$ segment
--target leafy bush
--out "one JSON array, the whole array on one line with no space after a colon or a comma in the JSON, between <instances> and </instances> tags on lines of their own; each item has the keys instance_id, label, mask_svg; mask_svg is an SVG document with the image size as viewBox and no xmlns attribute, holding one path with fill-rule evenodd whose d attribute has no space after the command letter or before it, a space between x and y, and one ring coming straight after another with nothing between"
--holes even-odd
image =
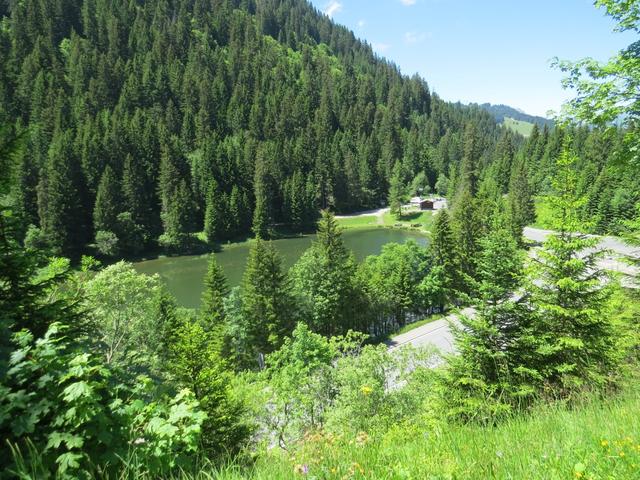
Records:
<instances>
[{"instance_id":1,"label":"leafy bush","mask_svg":"<svg viewBox=\"0 0 640 480\"><path fill-rule=\"evenodd\" d=\"M109 231L97 231L95 241L96 247L101 254L108 256L116 256L120 251L118 243L118 238L113 232Z\"/></svg>"},{"instance_id":2,"label":"leafy bush","mask_svg":"<svg viewBox=\"0 0 640 480\"><path fill-rule=\"evenodd\" d=\"M187 464L197 449L201 426L206 416L199 408L191 393L184 391L171 399L154 398L151 381L140 379L134 388L122 381L117 370L108 369L96 356L74 349L70 340L64 336L66 329L63 324L53 323L43 338L36 339L27 330L14 335L15 350L12 354L8 374L0 385L0 436L8 441L22 460L13 469L20 470L26 465L37 465L37 472L29 472L37 478L93 478L97 475L109 475L121 467L124 460L135 458L152 474L159 474ZM4 444L1 452L4 458L12 458Z\"/></svg>"}]
</instances>

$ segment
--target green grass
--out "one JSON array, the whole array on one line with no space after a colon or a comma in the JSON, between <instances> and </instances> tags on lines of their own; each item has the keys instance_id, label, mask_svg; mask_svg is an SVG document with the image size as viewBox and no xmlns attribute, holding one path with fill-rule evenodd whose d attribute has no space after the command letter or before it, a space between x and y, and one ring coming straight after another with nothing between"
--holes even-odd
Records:
<instances>
[{"instance_id":1,"label":"green grass","mask_svg":"<svg viewBox=\"0 0 640 480\"><path fill-rule=\"evenodd\" d=\"M530 136L534 126L534 124L529 122L524 121L516 120L510 117L505 117L504 120L503 125L507 128L526 137Z\"/></svg>"},{"instance_id":2,"label":"green grass","mask_svg":"<svg viewBox=\"0 0 640 480\"><path fill-rule=\"evenodd\" d=\"M443 314L433 314L422 320L417 321L406 325L395 332L391 336L391 338L395 337L402 334L409 332L415 329L441 319L446 316Z\"/></svg>"},{"instance_id":3,"label":"green grass","mask_svg":"<svg viewBox=\"0 0 640 480\"><path fill-rule=\"evenodd\" d=\"M540 196L535 198L536 222L531 226L538 228L547 229L551 228L552 210L550 206L545 197Z\"/></svg>"},{"instance_id":4,"label":"green grass","mask_svg":"<svg viewBox=\"0 0 640 480\"><path fill-rule=\"evenodd\" d=\"M363 216L346 218L338 218L337 221L340 226L345 229L357 228L370 227L374 227L378 225L378 217L374 215Z\"/></svg>"},{"instance_id":5,"label":"green grass","mask_svg":"<svg viewBox=\"0 0 640 480\"><path fill-rule=\"evenodd\" d=\"M404 228L411 228L415 225L420 225L420 229L430 231L433 223L433 211L413 211L403 215L399 220L395 218L395 216L387 212L383 216L385 226L394 226Z\"/></svg>"},{"instance_id":6,"label":"green grass","mask_svg":"<svg viewBox=\"0 0 640 480\"><path fill-rule=\"evenodd\" d=\"M433 211L413 211L406 214L399 220L389 213L384 213L381 222L379 216L370 215L336 219L338 223L343 229L368 228L379 226L380 227L395 228L418 229L426 231L430 231L433 223Z\"/></svg>"},{"instance_id":7,"label":"green grass","mask_svg":"<svg viewBox=\"0 0 640 480\"><path fill-rule=\"evenodd\" d=\"M573 409L557 406L542 407L529 416L521 416L496 427L464 426L437 427L417 422L399 425L381 436L363 434L339 437L318 434L309 436L302 448L290 454L275 449L261 457L249 471L237 467L229 467L214 474L202 474L201 478L240 479L298 479L305 478L328 479L520 479L536 480L561 479L640 479L640 395L635 391L610 401L593 400ZM307 475L300 473L304 467L308 469Z\"/></svg>"}]
</instances>

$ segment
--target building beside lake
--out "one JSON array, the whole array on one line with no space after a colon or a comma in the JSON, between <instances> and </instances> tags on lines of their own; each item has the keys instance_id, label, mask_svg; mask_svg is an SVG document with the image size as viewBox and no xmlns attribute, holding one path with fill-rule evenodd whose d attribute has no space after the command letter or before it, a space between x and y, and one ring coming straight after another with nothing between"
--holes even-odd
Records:
<instances>
[{"instance_id":1,"label":"building beside lake","mask_svg":"<svg viewBox=\"0 0 640 480\"><path fill-rule=\"evenodd\" d=\"M410 199L409 206L418 208L420 210L434 210L434 200L427 199L420 197L414 197Z\"/></svg>"}]
</instances>

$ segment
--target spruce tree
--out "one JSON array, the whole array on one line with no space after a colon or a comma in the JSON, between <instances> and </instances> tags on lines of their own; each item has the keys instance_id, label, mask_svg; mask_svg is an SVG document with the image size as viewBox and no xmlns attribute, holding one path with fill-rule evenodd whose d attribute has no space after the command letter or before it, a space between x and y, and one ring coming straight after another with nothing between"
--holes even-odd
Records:
<instances>
[{"instance_id":1,"label":"spruce tree","mask_svg":"<svg viewBox=\"0 0 640 480\"><path fill-rule=\"evenodd\" d=\"M606 285L607 275L598 265L598 260L604 253L596 247L600 240L578 233L585 225L579 220L578 213L586 199L576 195L577 179L576 165L578 159L566 142L556 164L556 173L552 181L554 193L548 198L553 212L552 226L555 233L550 235L537 255L539 259L535 264L529 287L532 294L532 302L539 313L537 317L536 332L538 362L536 367L547 384L556 388L559 394L565 394L573 389L587 385L597 387L605 385L616 366L616 332L608 311L610 288Z\"/></svg>"},{"instance_id":2,"label":"spruce tree","mask_svg":"<svg viewBox=\"0 0 640 480\"><path fill-rule=\"evenodd\" d=\"M200 309L200 320L205 330L209 332L213 332L217 335L222 335L225 320L224 303L224 299L228 296L230 292L225 275L216 260L214 253L209 256L208 268L204 280L204 290L202 296L202 303Z\"/></svg>"},{"instance_id":3,"label":"spruce tree","mask_svg":"<svg viewBox=\"0 0 640 480\"><path fill-rule=\"evenodd\" d=\"M222 207L223 200L221 192L216 181L212 180L209 185L206 197L206 207L204 221L204 230L208 243L214 243L223 240L225 236L225 224L224 211Z\"/></svg>"},{"instance_id":4,"label":"spruce tree","mask_svg":"<svg viewBox=\"0 0 640 480\"><path fill-rule=\"evenodd\" d=\"M95 232L104 231L116 232L117 228L117 217L121 210L122 201L117 177L109 165L107 166L102 174L98 188L93 215L94 226Z\"/></svg>"},{"instance_id":5,"label":"spruce tree","mask_svg":"<svg viewBox=\"0 0 640 480\"><path fill-rule=\"evenodd\" d=\"M393 168L393 173L390 182L388 198L388 202L391 214L395 216L396 220L402 218L402 205L404 197L403 190L403 185L401 171L401 166L400 162L396 162Z\"/></svg>"},{"instance_id":6,"label":"spruce tree","mask_svg":"<svg viewBox=\"0 0 640 480\"><path fill-rule=\"evenodd\" d=\"M478 283L477 289L483 301L493 305L505 300L513 293L522 280L523 268L523 256L508 226L506 215L501 211L497 211L494 215L488 234L480 240L480 252L477 263Z\"/></svg>"},{"instance_id":7,"label":"spruce tree","mask_svg":"<svg viewBox=\"0 0 640 480\"><path fill-rule=\"evenodd\" d=\"M459 297L459 292L461 288L459 256L449 215L447 209L442 209L435 215L433 231L428 249L430 260L430 271L423 281L420 288L426 298L424 302L441 311L449 305L456 302Z\"/></svg>"},{"instance_id":8,"label":"spruce tree","mask_svg":"<svg viewBox=\"0 0 640 480\"><path fill-rule=\"evenodd\" d=\"M81 173L79 163L72 151L72 133L68 131L57 136L50 149L47 170L46 193L42 213L41 224L50 244L59 252L70 255L77 254L86 243L88 239L88 230L83 207L83 191Z\"/></svg>"},{"instance_id":9,"label":"spruce tree","mask_svg":"<svg viewBox=\"0 0 640 480\"><path fill-rule=\"evenodd\" d=\"M268 193L268 188L266 176L266 168L263 161L260 158L256 166L254 181L255 209L254 207L252 231L255 235L264 238L268 238L270 234L271 224L272 218L271 214L270 199Z\"/></svg>"},{"instance_id":10,"label":"spruce tree","mask_svg":"<svg viewBox=\"0 0 640 480\"><path fill-rule=\"evenodd\" d=\"M328 336L346 333L347 329L359 327L359 318L362 312L358 310L359 296L355 282L356 264L353 255L344 244L340 228L333 214L325 209L318 225L317 238L292 269L296 295L302 300L304 312L312 329L316 332Z\"/></svg>"},{"instance_id":11,"label":"spruce tree","mask_svg":"<svg viewBox=\"0 0 640 480\"><path fill-rule=\"evenodd\" d=\"M293 300L291 294L290 284L287 274L283 271L281 258L272 243L257 237L251 246L247 266L241 283L242 313L249 343L248 347L253 353L253 358L257 362L260 354L270 353L280 347L285 337L291 333L294 323Z\"/></svg>"},{"instance_id":12,"label":"spruce tree","mask_svg":"<svg viewBox=\"0 0 640 480\"><path fill-rule=\"evenodd\" d=\"M461 185L461 189L456 197L455 203L453 207L452 221L455 240L460 256L460 265L461 271L466 278L467 287L465 289L466 293L472 293L470 283L476 276L476 263L480 249L479 243L482 232L482 226L478 204L478 200L472 195L470 183Z\"/></svg>"},{"instance_id":13,"label":"spruce tree","mask_svg":"<svg viewBox=\"0 0 640 480\"><path fill-rule=\"evenodd\" d=\"M529 183L526 165L524 161L520 160L515 166L510 183L507 201L508 211L510 217L509 222L511 226L513 237L520 243L522 243L523 236L523 230L525 226L535 221L536 217L535 207L532 190Z\"/></svg>"}]
</instances>

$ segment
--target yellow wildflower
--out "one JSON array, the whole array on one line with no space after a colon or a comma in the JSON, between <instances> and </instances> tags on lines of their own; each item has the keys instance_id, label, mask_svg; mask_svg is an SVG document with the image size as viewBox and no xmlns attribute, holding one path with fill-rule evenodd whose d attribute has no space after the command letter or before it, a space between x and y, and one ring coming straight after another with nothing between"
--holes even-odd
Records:
<instances>
[{"instance_id":1,"label":"yellow wildflower","mask_svg":"<svg viewBox=\"0 0 640 480\"><path fill-rule=\"evenodd\" d=\"M367 385L363 385L361 388L361 390L362 394L366 396L370 395L373 391L372 387L371 387Z\"/></svg>"},{"instance_id":2,"label":"yellow wildflower","mask_svg":"<svg viewBox=\"0 0 640 480\"><path fill-rule=\"evenodd\" d=\"M609 444L610 443L606 440L601 440L601 446L603 447L607 447Z\"/></svg>"}]
</instances>

